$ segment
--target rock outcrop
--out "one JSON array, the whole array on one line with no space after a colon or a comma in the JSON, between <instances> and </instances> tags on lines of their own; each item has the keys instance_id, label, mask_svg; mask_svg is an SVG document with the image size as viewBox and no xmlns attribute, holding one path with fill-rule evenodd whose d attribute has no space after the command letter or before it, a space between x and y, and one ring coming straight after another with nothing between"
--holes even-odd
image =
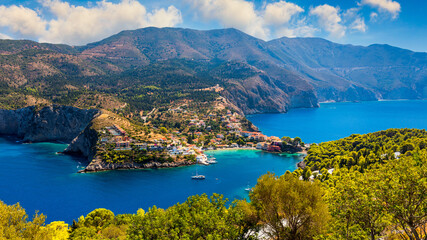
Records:
<instances>
[{"instance_id":1,"label":"rock outcrop","mask_svg":"<svg viewBox=\"0 0 427 240\"><path fill-rule=\"evenodd\" d=\"M66 143L70 143L77 136L89 125L92 120L99 112L98 110L87 110L66 106L62 106L52 105L37 111L35 107L28 107L16 110L0 110L0 135L13 135L19 137L25 142L42 142L57 141Z\"/></svg>"},{"instance_id":2,"label":"rock outcrop","mask_svg":"<svg viewBox=\"0 0 427 240\"><path fill-rule=\"evenodd\" d=\"M98 139L98 132L94 129L92 128L92 124L89 124L77 137L73 139L69 146L64 150L64 153L69 154L71 154L82 155L86 157L90 160L95 156L96 152L96 146Z\"/></svg>"},{"instance_id":3,"label":"rock outcrop","mask_svg":"<svg viewBox=\"0 0 427 240\"><path fill-rule=\"evenodd\" d=\"M91 162L84 170L78 171L81 173L92 172L107 171L111 170L130 169L147 169L168 168L186 166L193 165L196 163L192 161L169 162L159 163L161 162L152 162L144 164L137 163L133 162L119 163L108 163L104 161L98 157L95 157Z\"/></svg>"}]
</instances>

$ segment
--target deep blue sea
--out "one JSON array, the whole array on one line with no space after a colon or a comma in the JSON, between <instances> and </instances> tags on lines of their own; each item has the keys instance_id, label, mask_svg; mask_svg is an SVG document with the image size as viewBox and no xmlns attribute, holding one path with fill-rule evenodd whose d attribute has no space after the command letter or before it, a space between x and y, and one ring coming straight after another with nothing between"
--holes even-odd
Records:
<instances>
[{"instance_id":1,"label":"deep blue sea","mask_svg":"<svg viewBox=\"0 0 427 240\"><path fill-rule=\"evenodd\" d=\"M250 150L239 150L210 152L218 159L218 164L207 166L194 166L171 169L116 171L81 174L75 173L87 164L83 159L55 153L63 150L67 145L50 143L22 144L11 138L0 138L0 199L8 204L19 202L26 209L30 216L37 210L47 215L47 222L63 220L69 223L96 208L107 208L116 213L135 213L138 208L147 209L154 205L165 208L179 202L185 201L188 196L203 193L211 194L215 192L223 194L230 199L247 197L246 187L255 185L257 178L269 171L280 175L289 170L294 170L301 157L293 155L282 156ZM385 101L383 102L339 103L322 104L319 109L301 109L293 110L286 114L270 114L254 115L249 117L265 134L280 136L299 136L306 142L318 142L338 139L354 133L365 133L395 127L427 128L427 101ZM197 168L199 174L206 175L206 180L202 181L191 180L191 176L195 174Z\"/></svg>"},{"instance_id":2,"label":"deep blue sea","mask_svg":"<svg viewBox=\"0 0 427 240\"><path fill-rule=\"evenodd\" d=\"M260 114L247 116L247 118L261 130L264 134L278 136L301 137L304 142L309 143L317 143L327 141L336 140L350 135L354 133L362 134L392 128L414 128L427 129L427 101L417 100L401 100L399 101L382 101L353 103L349 102L341 103L321 103L320 108L304 109L294 109L285 114Z\"/></svg>"},{"instance_id":3,"label":"deep blue sea","mask_svg":"<svg viewBox=\"0 0 427 240\"><path fill-rule=\"evenodd\" d=\"M246 187L255 185L258 177L270 171L280 175L289 170L295 170L297 162L302 161L300 156L290 155L286 157L252 150L217 151L213 153L219 162L215 165L205 166L194 166L170 169L150 170L127 170L80 174L76 173L85 163L83 159L55 153L63 150L67 145L48 143L26 144L17 143L11 139L0 138L0 199L8 204L19 202L26 209L30 216L37 210L47 215L47 222L62 220L70 223L81 215L85 215L96 208L106 208L111 210L115 213L135 213L139 207L146 210L153 205L164 208L186 200L191 195L206 193L210 195L214 193L220 193L232 200L236 198L241 199L247 197ZM196 167L199 174L205 175L206 179L202 181L192 180L191 176L196 173Z\"/></svg>"}]
</instances>

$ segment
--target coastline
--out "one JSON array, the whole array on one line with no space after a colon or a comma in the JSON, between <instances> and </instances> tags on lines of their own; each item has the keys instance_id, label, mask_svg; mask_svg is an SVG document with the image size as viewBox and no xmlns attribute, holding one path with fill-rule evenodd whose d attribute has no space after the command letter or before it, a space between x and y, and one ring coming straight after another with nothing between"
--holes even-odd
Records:
<instances>
[{"instance_id":1,"label":"coastline","mask_svg":"<svg viewBox=\"0 0 427 240\"><path fill-rule=\"evenodd\" d=\"M243 150L247 150L258 151L267 153L283 155L307 155L307 151L305 150L293 153L285 152L274 152L266 151L261 149L253 148L239 148L233 147L235 148L223 148L219 149L207 150L204 152L209 152L226 151L232 151Z\"/></svg>"},{"instance_id":2,"label":"coastline","mask_svg":"<svg viewBox=\"0 0 427 240\"><path fill-rule=\"evenodd\" d=\"M189 166L198 164L195 162L188 161L172 162L167 162L163 163L157 162L153 162L142 164L129 162L127 163L106 163L98 159L94 159L83 169L78 171L77 173L91 173L108 171L117 170L125 170L152 169L173 168Z\"/></svg>"},{"instance_id":3,"label":"coastline","mask_svg":"<svg viewBox=\"0 0 427 240\"><path fill-rule=\"evenodd\" d=\"M203 165L196 162L185 161L160 163L161 162L152 162L144 164L134 163L131 162L127 163L106 163L98 159L94 159L83 169L78 171L77 173L92 173L109 171L118 170L132 170L155 169L174 168L185 167L195 165ZM288 155L302 156L306 155L306 151L298 152L294 153L280 152L271 152L259 149L253 148L225 148L209 150L204 151L205 153L226 152L246 151L248 150L256 152L261 152L275 154L281 156L290 156Z\"/></svg>"}]
</instances>

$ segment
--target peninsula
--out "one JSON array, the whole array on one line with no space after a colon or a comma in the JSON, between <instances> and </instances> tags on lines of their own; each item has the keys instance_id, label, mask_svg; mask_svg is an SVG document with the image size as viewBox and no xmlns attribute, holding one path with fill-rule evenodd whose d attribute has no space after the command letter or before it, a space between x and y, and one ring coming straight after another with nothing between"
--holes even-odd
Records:
<instances>
[{"instance_id":1,"label":"peninsula","mask_svg":"<svg viewBox=\"0 0 427 240\"><path fill-rule=\"evenodd\" d=\"M300 138L290 139L264 135L249 121L245 118L245 114L276 112L285 112L292 108L315 107L322 101L359 101L385 99L423 99L427 97L425 87L427 54L413 52L384 45L372 45L367 47L342 45L315 38L282 38L266 42L234 29L203 31L174 28L145 28L132 31L124 31L98 42L80 46L55 45L23 40L0 40L0 109L0 134L18 136L27 142L50 141L61 141L70 145L63 153L83 155L91 161L84 172L118 169L175 167L204 162L203 150L210 149L241 147L255 148L273 152L297 152L305 149Z\"/></svg>"}]
</instances>

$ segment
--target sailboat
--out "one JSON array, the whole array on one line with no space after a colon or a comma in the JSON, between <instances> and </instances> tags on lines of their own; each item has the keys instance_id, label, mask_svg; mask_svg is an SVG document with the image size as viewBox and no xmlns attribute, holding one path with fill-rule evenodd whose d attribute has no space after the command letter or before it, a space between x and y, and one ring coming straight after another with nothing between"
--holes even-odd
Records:
<instances>
[{"instance_id":1,"label":"sailboat","mask_svg":"<svg viewBox=\"0 0 427 240\"><path fill-rule=\"evenodd\" d=\"M205 178L205 176L203 175L199 175L197 171L197 167L196 169L196 175L191 176L192 179L197 180L204 180Z\"/></svg>"},{"instance_id":2,"label":"sailboat","mask_svg":"<svg viewBox=\"0 0 427 240\"><path fill-rule=\"evenodd\" d=\"M217 162L215 157L211 156L209 156L206 162L210 164L216 164Z\"/></svg>"}]
</instances>

